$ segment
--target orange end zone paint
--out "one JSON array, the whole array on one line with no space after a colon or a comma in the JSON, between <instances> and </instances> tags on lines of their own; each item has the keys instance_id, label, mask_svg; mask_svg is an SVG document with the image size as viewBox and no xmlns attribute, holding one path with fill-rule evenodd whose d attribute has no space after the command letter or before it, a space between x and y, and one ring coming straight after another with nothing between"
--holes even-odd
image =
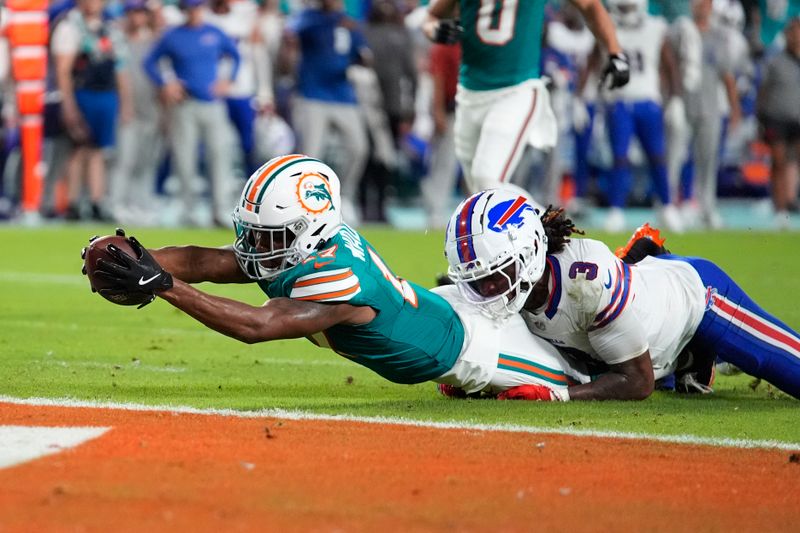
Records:
<instances>
[{"instance_id":1,"label":"orange end zone paint","mask_svg":"<svg viewBox=\"0 0 800 533\"><path fill-rule=\"evenodd\" d=\"M796 498L800 487L800 465L788 462L789 451L720 448L638 441L368 424L349 422L227 418L223 416L0 404L0 423L7 425L56 426L112 426L107 433L74 449L0 471L0 528L4 531L76 530L101 531L220 531L242 530L273 531L321 530L390 531L467 529L524 530L795 530L800 516Z\"/></svg>"}]
</instances>

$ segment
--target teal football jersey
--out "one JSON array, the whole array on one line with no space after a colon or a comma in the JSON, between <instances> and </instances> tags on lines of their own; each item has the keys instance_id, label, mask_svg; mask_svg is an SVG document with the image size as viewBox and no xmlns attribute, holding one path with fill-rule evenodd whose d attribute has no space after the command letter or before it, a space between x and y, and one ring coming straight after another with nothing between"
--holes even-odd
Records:
<instances>
[{"instance_id":1,"label":"teal football jersey","mask_svg":"<svg viewBox=\"0 0 800 533\"><path fill-rule=\"evenodd\" d=\"M540 59L545 0L460 0L461 23L465 30L462 39L462 61L460 73L460 83L466 88L472 90L491 90L516 85L530 79L538 78L540 74Z\"/></svg>"},{"instance_id":2,"label":"teal football jersey","mask_svg":"<svg viewBox=\"0 0 800 533\"><path fill-rule=\"evenodd\" d=\"M337 325L308 339L320 346L329 347L341 355L371 369L390 381L407 384L423 382L438 377L451 369L460 354L464 340L464 327L452 307L441 297L419 286L394 276L371 245L354 230L344 225L323 247L300 264L289 269L270 282L258 282L269 297L287 297L298 300L370 306L378 313L370 323L362 325Z\"/></svg>"}]
</instances>

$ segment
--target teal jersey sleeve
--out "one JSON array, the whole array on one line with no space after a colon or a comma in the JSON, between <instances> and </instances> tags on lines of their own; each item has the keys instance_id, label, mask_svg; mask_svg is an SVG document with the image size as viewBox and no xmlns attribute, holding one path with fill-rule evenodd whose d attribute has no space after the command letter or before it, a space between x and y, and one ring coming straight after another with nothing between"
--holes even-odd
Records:
<instances>
[{"instance_id":1,"label":"teal jersey sleeve","mask_svg":"<svg viewBox=\"0 0 800 533\"><path fill-rule=\"evenodd\" d=\"M464 340L464 328L454 310L444 299L419 286L395 276L372 246L350 227L344 227L318 251L310 256L302 263L284 272L270 283L259 283L268 296L332 304L342 303L373 308L378 314L370 323L361 325L337 325L310 338L317 345L328 347L396 383L418 383L435 378L450 370L460 354Z\"/></svg>"},{"instance_id":2,"label":"teal jersey sleeve","mask_svg":"<svg viewBox=\"0 0 800 533\"><path fill-rule=\"evenodd\" d=\"M530 79L538 78L540 74L540 60L545 0L497 0L490 2L478 0L460 0L461 23L464 28L462 43L462 61L460 73L460 83L469 90L490 90L513 86Z\"/></svg>"}]
</instances>

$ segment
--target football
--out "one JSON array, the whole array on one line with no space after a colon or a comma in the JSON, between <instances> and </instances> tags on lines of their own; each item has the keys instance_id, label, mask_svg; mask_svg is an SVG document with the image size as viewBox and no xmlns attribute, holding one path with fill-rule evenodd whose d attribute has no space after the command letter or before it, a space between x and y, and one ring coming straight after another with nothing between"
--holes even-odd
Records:
<instances>
[{"instance_id":1,"label":"football","mask_svg":"<svg viewBox=\"0 0 800 533\"><path fill-rule=\"evenodd\" d=\"M86 272L92 287L102 296L113 303L120 305L139 305L148 301L152 298L152 294L138 291L129 292L122 294L110 294L102 292L102 289L112 288L113 284L102 276L97 276L98 260L103 259L110 261L114 260L107 249L111 243L120 250L133 258L138 256L125 237L114 235L97 238L91 242L86 252L84 260Z\"/></svg>"}]
</instances>

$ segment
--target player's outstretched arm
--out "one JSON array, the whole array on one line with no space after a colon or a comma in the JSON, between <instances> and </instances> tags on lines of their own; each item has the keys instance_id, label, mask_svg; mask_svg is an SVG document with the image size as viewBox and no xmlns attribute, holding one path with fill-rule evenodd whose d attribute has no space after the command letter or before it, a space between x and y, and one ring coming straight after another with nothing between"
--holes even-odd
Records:
<instances>
[{"instance_id":1,"label":"player's outstretched arm","mask_svg":"<svg viewBox=\"0 0 800 533\"><path fill-rule=\"evenodd\" d=\"M649 350L636 357L627 361L609 366L609 371L600 375L594 382L568 387L569 400L641 400L650 396L654 389L655 382Z\"/></svg>"},{"instance_id":2,"label":"player's outstretched arm","mask_svg":"<svg viewBox=\"0 0 800 533\"><path fill-rule=\"evenodd\" d=\"M325 304L294 300L287 298L273 298L260 307L253 306L234 300L204 293L179 280L175 280L173 287L157 295L191 316L208 327L225 335L249 344L278 339L301 338L320 332L339 324L360 324L370 322L376 315L375 311L368 307L359 307L346 304Z\"/></svg>"},{"instance_id":3,"label":"player's outstretched arm","mask_svg":"<svg viewBox=\"0 0 800 533\"><path fill-rule=\"evenodd\" d=\"M188 283L210 282L217 283L247 283L253 281L241 270L232 247L213 248L196 246L170 246L164 248L149 250L152 255L161 266L174 277Z\"/></svg>"}]
</instances>

